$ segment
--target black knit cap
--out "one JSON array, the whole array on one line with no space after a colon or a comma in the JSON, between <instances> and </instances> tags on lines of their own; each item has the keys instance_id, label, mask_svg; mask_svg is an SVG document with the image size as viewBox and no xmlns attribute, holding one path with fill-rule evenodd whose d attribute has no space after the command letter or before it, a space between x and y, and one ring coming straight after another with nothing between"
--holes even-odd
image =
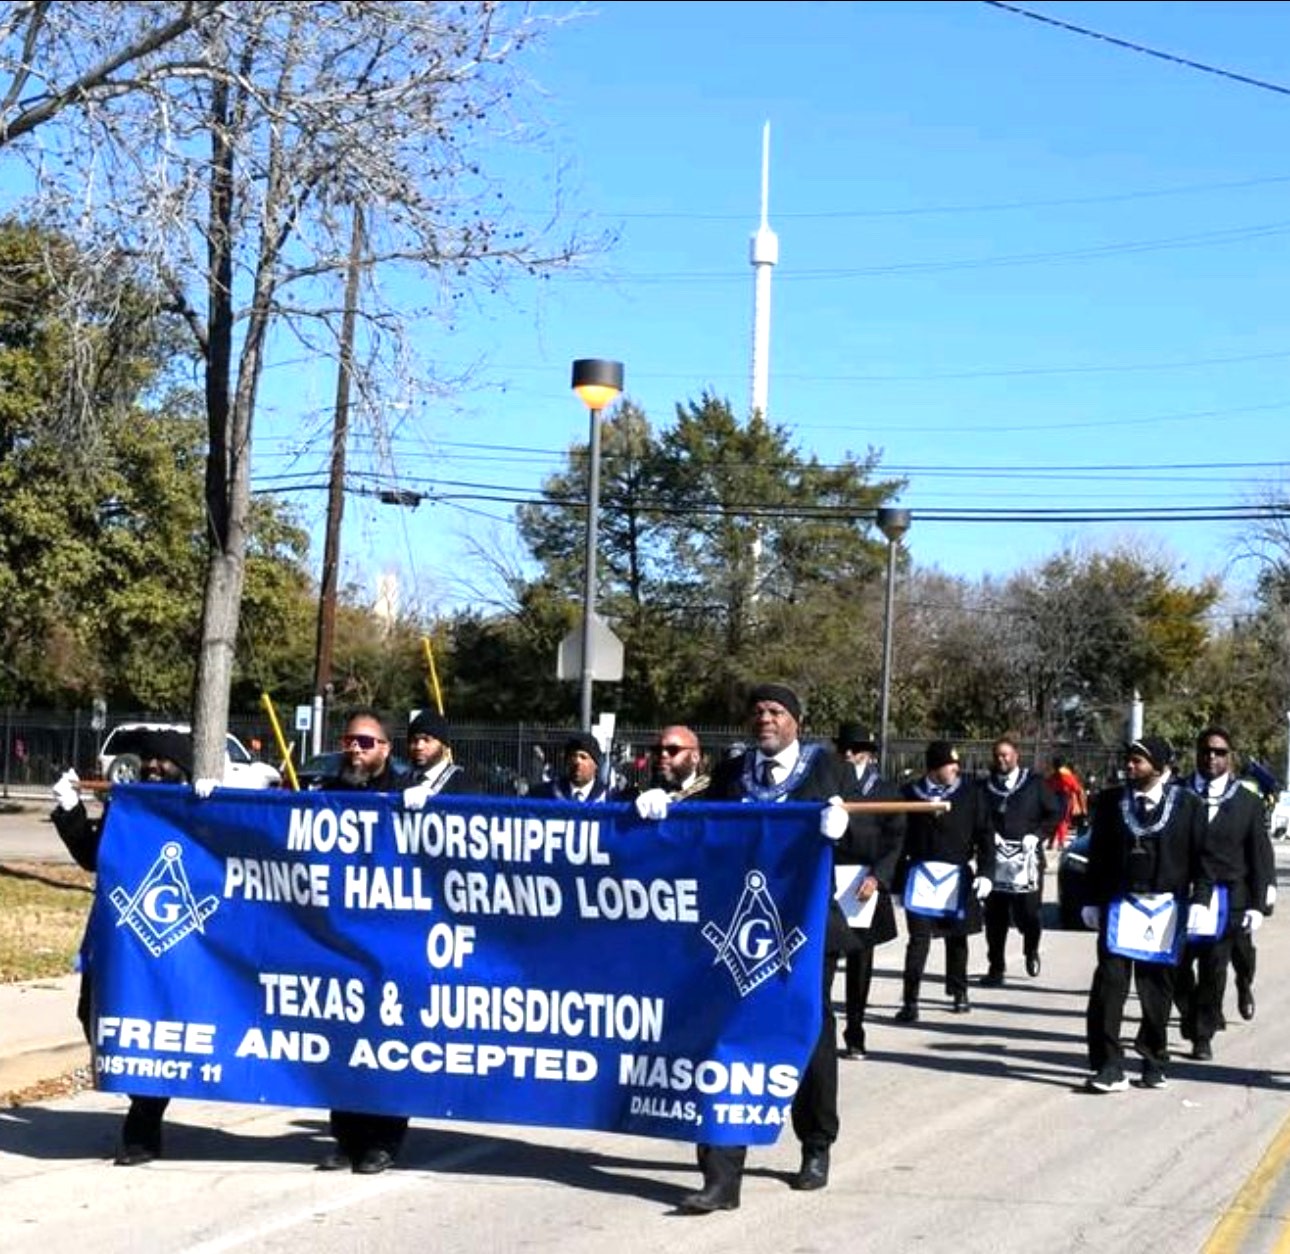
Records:
<instances>
[{"instance_id":1,"label":"black knit cap","mask_svg":"<svg viewBox=\"0 0 1290 1254\"><path fill-rule=\"evenodd\" d=\"M930 771L935 770L950 764L959 762L959 756L951 741L937 740L929 743L925 752L925 759L926 769Z\"/></svg>"},{"instance_id":2,"label":"black knit cap","mask_svg":"<svg viewBox=\"0 0 1290 1254\"><path fill-rule=\"evenodd\" d=\"M564 743L564 752L566 757L571 754L579 751L587 753L599 767L602 760L602 751L596 738L590 732L578 732L570 735Z\"/></svg>"},{"instance_id":3,"label":"black knit cap","mask_svg":"<svg viewBox=\"0 0 1290 1254\"><path fill-rule=\"evenodd\" d=\"M411 719L408 729L408 737L423 736L431 737L446 744L450 742L451 736L447 723L443 716L432 710L427 709L421 711Z\"/></svg>"},{"instance_id":4,"label":"black knit cap","mask_svg":"<svg viewBox=\"0 0 1290 1254\"><path fill-rule=\"evenodd\" d=\"M141 761L152 759L165 759L175 764L190 780L193 772L192 742L190 736L172 729L142 730L133 741L132 751L138 754Z\"/></svg>"},{"instance_id":5,"label":"black knit cap","mask_svg":"<svg viewBox=\"0 0 1290 1254\"><path fill-rule=\"evenodd\" d=\"M751 708L760 702L774 702L779 704L792 716L795 721L800 722L802 717L802 704L797 694L788 686L776 683L764 683L756 686L749 692L747 705Z\"/></svg>"},{"instance_id":6,"label":"black knit cap","mask_svg":"<svg viewBox=\"0 0 1290 1254\"><path fill-rule=\"evenodd\" d=\"M1174 756L1173 748L1167 739L1157 736L1144 736L1130 742L1126 747L1126 756L1140 756L1146 758L1157 771L1163 771L1170 765Z\"/></svg>"}]
</instances>

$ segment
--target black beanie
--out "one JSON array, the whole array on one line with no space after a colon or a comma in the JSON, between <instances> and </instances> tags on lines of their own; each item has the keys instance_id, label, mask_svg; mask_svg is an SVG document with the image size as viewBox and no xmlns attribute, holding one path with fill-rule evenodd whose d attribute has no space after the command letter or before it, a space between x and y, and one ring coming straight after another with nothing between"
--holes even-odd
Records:
<instances>
[{"instance_id":1,"label":"black beanie","mask_svg":"<svg viewBox=\"0 0 1290 1254\"><path fill-rule=\"evenodd\" d=\"M796 693L786 685L774 683L764 683L754 687L749 694L748 701L749 708L760 702L776 702L791 714L795 721L800 722L802 717L802 704Z\"/></svg>"},{"instance_id":2,"label":"black beanie","mask_svg":"<svg viewBox=\"0 0 1290 1254\"><path fill-rule=\"evenodd\" d=\"M1143 736L1129 743L1126 749L1126 755L1136 755L1144 757L1159 771L1163 771L1171 764L1174 755L1172 747L1166 738L1156 736Z\"/></svg>"},{"instance_id":3,"label":"black beanie","mask_svg":"<svg viewBox=\"0 0 1290 1254\"><path fill-rule=\"evenodd\" d=\"M590 732L578 732L570 735L564 745L564 752L566 757L571 754L579 751L587 753L594 761L598 767L602 761L602 751L596 738Z\"/></svg>"},{"instance_id":4,"label":"black beanie","mask_svg":"<svg viewBox=\"0 0 1290 1254\"><path fill-rule=\"evenodd\" d=\"M408 739L419 735L431 737L446 744L450 742L451 736L447 723L443 716L428 708L419 712L411 719L408 729Z\"/></svg>"},{"instance_id":5,"label":"black beanie","mask_svg":"<svg viewBox=\"0 0 1290 1254\"><path fill-rule=\"evenodd\" d=\"M191 736L172 729L143 730L135 742L134 750L143 761L153 758L171 760L190 780L193 773L193 758Z\"/></svg>"},{"instance_id":6,"label":"black beanie","mask_svg":"<svg viewBox=\"0 0 1290 1254\"><path fill-rule=\"evenodd\" d=\"M959 757L956 749L950 742L942 740L929 742L925 752L926 769L930 771L935 770L950 764L959 762Z\"/></svg>"}]
</instances>

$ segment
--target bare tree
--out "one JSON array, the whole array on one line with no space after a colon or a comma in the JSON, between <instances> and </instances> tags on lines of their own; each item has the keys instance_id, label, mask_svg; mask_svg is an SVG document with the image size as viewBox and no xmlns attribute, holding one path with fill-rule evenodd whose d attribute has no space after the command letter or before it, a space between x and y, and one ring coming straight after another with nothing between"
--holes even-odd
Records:
<instances>
[{"instance_id":1,"label":"bare tree","mask_svg":"<svg viewBox=\"0 0 1290 1254\"><path fill-rule=\"evenodd\" d=\"M353 215L360 207L366 221L360 344L351 364L356 407L378 415L383 395L414 396L423 380L406 332L419 318L442 313L467 285L493 292L512 274L538 274L571 264L603 244L560 233L558 201L544 222L527 223L484 172L490 144L531 135L518 110L517 54L550 21L515 3L441 4L399 0L241 0L236 5L47 3L0 10L0 76L9 75L8 97L21 98L20 75L64 85L53 125L8 134L37 171L36 207L65 230L146 265L190 328L203 363L209 438L206 507L211 549L193 713L197 772L219 774L243 580L253 421L269 344L294 340L308 358L331 361L339 354L343 280ZM94 64L112 62L112 20L132 16L131 30L187 25L132 59L128 77L97 76L116 90L76 91L75 84L90 77L64 40L44 39L39 48L50 64L36 64L21 37L20 17L38 9L45 26L73 27L72 8ZM428 297L409 310L396 296L395 279L420 282Z\"/></svg>"}]
</instances>

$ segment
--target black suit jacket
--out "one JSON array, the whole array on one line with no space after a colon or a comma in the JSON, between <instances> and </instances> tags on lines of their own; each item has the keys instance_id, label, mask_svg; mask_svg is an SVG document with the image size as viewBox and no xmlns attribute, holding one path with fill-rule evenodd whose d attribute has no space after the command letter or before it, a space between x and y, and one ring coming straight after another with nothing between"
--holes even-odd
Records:
<instances>
[{"instance_id":1,"label":"black suit jacket","mask_svg":"<svg viewBox=\"0 0 1290 1254\"><path fill-rule=\"evenodd\" d=\"M867 865L879 885L880 894L870 928L856 930L861 938L871 944L880 944L895 938L897 930L891 891L897 879L904 845L906 820L903 814L877 814L855 813L851 817L847 834L835 845L835 865L841 866ZM857 778L850 763L842 762L841 767L846 783L843 800L860 802L901 801L902 797L897 787L881 777L873 765L868 766L863 777Z\"/></svg>"},{"instance_id":2,"label":"black suit jacket","mask_svg":"<svg viewBox=\"0 0 1290 1254\"><path fill-rule=\"evenodd\" d=\"M823 803L835 796L844 796L846 786L836 756L822 748L816 751L807 771L785 798L796 801L818 801ZM756 758L755 750L748 750L744 755L723 760L715 769L705 799L714 801L727 800L742 801L747 796L743 781L746 762ZM840 908L834 900L830 883L830 897L825 944L826 952L831 955L856 950L857 943Z\"/></svg>"}]
</instances>

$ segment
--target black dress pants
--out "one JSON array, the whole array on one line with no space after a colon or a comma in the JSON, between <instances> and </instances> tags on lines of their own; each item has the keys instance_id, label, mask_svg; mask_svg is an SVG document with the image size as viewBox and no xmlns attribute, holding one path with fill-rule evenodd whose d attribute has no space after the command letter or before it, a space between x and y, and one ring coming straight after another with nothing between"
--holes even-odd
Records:
<instances>
[{"instance_id":1,"label":"black dress pants","mask_svg":"<svg viewBox=\"0 0 1290 1254\"><path fill-rule=\"evenodd\" d=\"M1212 1039L1222 1021L1228 967L1233 955L1233 936L1226 936L1212 942L1187 945L1182 962L1175 975L1174 1001L1193 1040L1200 1042Z\"/></svg>"},{"instance_id":2,"label":"black dress pants","mask_svg":"<svg viewBox=\"0 0 1290 1254\"><path fill-rule=\"evenodd\" d=\"M875 945L857 936L858 947L845 956L844 984L845 990L845 1016L844 1039L848 1045L858 1044L863 1037L865 1013L872 983Z\"/></svg>"},{"instance_id":3,"label":"black dress pants","mask_svg":"<svg viewBox=\"0 0 1290 1254\"><path fill-rule=\"evenodd\" d=\"M383 1150L395 1157L403 1142L408 1124L407 1117L344 1111L332 1111L330 1117L331 1131L341 1152L356 1163L369 1151Z\"/></svg>"},{"instance_id":4,"label":"black dress pants","mask_svg":"<svg viewBox=\"0 0 1290 1254\"><path fill-rule=\"evenodd\" d=\"M1022 936L1024 953L1027 957L1038 954L1042 932L1041 911L1042 889L1025 893L1006 893L996 889L985 901L983 907L988 957L988 967L991 972L1002 974L1006 967L1006 945L1009 928L1015 926Z\"/></svg>"},{"instance_id":5,"label":"black dress pants","mask_svg":"<svg viewBox=\"0 0 1290 1254\"><path fill-rule=\"evenodd\" d=\"M836 1024L831 1001L832 977L837 965L838 953L826 954L820 1031L791 1107L793 1129L805 1152L827 1150L837 1138L839 1126L837 1099L838 1085L838 1062L836 1046ZM705 1185L720 1185L739 1179L743 1173L747 1152L747 1146L718 1146L699 1144L697 1148L698 1163L703 1172Z\"/></svg>"},{"instance_id":6,"label":"black dress pants","mask_svg":"<svg viewBox=\"0 0 1290 1254\"><path fill-rule=\"evenodd\" d=\"M904 1001L908 1004L916 1003L933 936L933 920L907 912L906 919L908 934L904 968L903 993ZM968 939L967 935L946 935L944 939L946 960L945 991L950 996L967 994Z\"/></svg>"},{"instance_id":7,"label":"black dress pants","mask_svg":"<svg viewBox=\"0 0 1290 1254\"><path fill-rule=\"evenodd\" d=\"M1098 939L1098 961L1090 991L1086 1015L1086 1033L1090 1067L1096 1072L1109 1062L1122 1063L1124 1050L1120 1038L1124 1010L1131 979L1136 987L1141 1009L1141 1020L1134 1047L1145 1058L1159 1066L1168 1062L1167 1030L1172 1004L1176 968L1171 965L1141 962L1111 953L1106 947L1104 932Z\"/></svg>"}]
</instances>

